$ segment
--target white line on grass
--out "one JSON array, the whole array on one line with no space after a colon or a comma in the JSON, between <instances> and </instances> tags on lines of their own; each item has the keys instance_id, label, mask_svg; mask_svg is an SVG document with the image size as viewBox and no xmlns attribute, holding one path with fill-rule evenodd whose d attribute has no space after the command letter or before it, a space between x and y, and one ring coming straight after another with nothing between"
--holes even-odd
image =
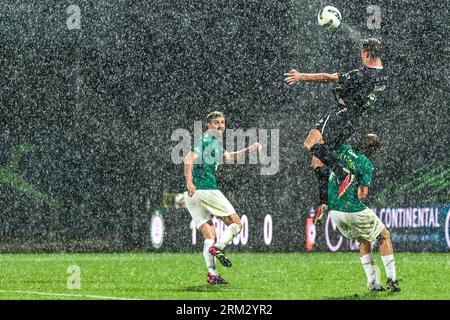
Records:
<instances>
[{"instance_id":1,"label":"white line on grass","mask_svg":"<svg viewBox=\"0 0 450 320\"><path fill-rule=\"evenodd\" d=\"M20 294L39 295L50 296L71 297L77 297L86 298L101 299L122 300L140 300L142 299L130 298L117 297L109 296L94 295L72 294L61 293L41 292L28 291L12 290L0 290L0 293L11 293Z\"/></svg>"}]
</instances>

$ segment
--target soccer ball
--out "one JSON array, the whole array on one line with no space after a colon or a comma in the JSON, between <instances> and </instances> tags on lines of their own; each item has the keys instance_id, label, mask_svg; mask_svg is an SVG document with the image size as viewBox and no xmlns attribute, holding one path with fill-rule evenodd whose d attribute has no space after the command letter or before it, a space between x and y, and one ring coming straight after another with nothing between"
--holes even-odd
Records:
<instances>
[{"instance_id":1,"label":"soccer ball","mask_svg":"<svg viewBox=\"0 0 450 320\"><path fill-rule=\"evenodd\" d=\"M318 17L318 21L319 25L323 27L325 30L330 31L339 27L341 20L342 19L341 14L338 9L332 6L326 6L319 12Z\"/></svg>"}]
</instances>

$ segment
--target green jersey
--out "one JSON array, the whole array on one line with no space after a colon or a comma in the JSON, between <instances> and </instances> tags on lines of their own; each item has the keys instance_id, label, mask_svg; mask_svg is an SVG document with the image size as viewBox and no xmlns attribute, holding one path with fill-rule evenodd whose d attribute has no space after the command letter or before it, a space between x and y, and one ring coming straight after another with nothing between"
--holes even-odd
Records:
<instances>
[{"instance_id":1,"label":"green jersey","mask_svg":"<svg viewBox=\"0 0 450 320\"><path fill-rule=\"evenodd\" d=\"M216 178L216 172L218 168L220 159L221 159L225 151L221 145L217 141L215 137L207 131L202 137L198 145L192 148L191 151L197 153L198 157L193 168L193 183L197 190L213 190L218 189ZM185 187L185 191L187 191L187 187Z\"/></svg>"},{"instance_id":2,"label":"green jersey","mask_svg":"<svg viewBox=\"0 0 450 320\"><path fill-rule=\"evenodd\" d=\"M333 172L330 176L328 184L328 198L330 209L343 212L359 212L364 210L368 207L358 198L358 186L369 186L371 181L374 168L372 162L363 154L353 150L350 145L343 145L338 151L338 158L341 164L352 172L355 176L355 180L341 198L338 197L339 184L336 177Z\"/></svg>"}]
</instances>

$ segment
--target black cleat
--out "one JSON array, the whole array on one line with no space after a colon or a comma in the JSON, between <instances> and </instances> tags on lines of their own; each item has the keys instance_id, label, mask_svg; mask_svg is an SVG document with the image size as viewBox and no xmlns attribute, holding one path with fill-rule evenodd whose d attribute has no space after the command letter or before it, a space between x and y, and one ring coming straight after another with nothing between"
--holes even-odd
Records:
<instances>
[{"instance_id":1,"label":"black cleat","mask_svg":"<svg viewBox=\"0 0 450 320\"><path fill-rule=\"evenodd\" d=\"M208 273L207 282L211 285L225 285L230 283L227 281L218 274L217 275L213 275L210 273Z\"/></svg>"},{"instance_id":2,"label":"black cleat","mask_svg":"<svg viewBox=\"0 0 450 320\"><path fill-rule=\"evenodd\" d=\"M386 285L386 289L391 292L400 292L401 290L401 289L397 280L395 280L395 281L389 278L388 277Z\"/></svg>"},{"instance_id":3,"label":"black cleat","mask_svg":"<svg viewBox=\"0 0 450 320\"><path fill-rule=\"evenodd\" d=\"M213 256L217 258L224 267L231 267L232 265L231 261L226 257L223 251L214 246L213 246L209 248L209 253Z\"/></svg>"},{"instance_id":4,"label":"black cleat","mask_svg":"<svg viewBox=\"0 0 450 320\"><path fill-rule=\"evenodd\" d=\"M387 290L384 288L379 284L375 283L371 283L369 286L368 291L371 292L382 292Z\"/></svg>"}]
</instances>

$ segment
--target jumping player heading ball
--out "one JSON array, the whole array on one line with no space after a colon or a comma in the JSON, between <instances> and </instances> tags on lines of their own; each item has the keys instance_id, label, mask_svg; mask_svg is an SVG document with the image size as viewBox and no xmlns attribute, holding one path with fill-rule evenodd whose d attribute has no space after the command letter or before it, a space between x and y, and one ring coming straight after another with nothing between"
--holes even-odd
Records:
<instances>
[{"instance_id":1,"label":"jumping player heading ball","mask_svg":"<svg viewBox=\"0 0 450 320\"><path fill-rule=\"evenodd\" d=\"M373 37L361 41L360 56L362 66L358 69L349 72L328 74L324 73L302 73L294 69L285 74L285 81L290 85L300 82L306 82L335 83L340 85L333 89L336 101L335 110L323 118L313 127L304 143L304 148L312 154L312 166L318 181L320 202L316 217L321 215L328 210L327 185L330 170L334 172L340 185L339 196L344 194L355 177L347 173L337 159L337 149L341 146L356 132L359 121L364 112L375 105L379 96L385 89L387 85L388 78L385 74L381 58L382 48L381 42Z\"/></svg>"}]
</instances>

